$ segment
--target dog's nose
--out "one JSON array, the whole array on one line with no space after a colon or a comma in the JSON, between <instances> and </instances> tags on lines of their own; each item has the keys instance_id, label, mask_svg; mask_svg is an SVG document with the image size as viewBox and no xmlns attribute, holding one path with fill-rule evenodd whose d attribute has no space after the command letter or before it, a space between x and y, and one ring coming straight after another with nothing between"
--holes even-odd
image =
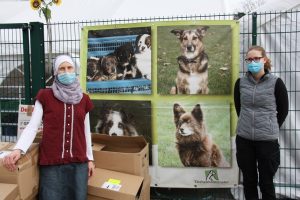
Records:
<instances>
[{"instance_id":1,"label":"dog's nose","mask_svg":"<svg viewBox=\"0 0 300 200\"><path fill-rule=\"evenodd\" d=\"M184 129L182 128L180 128L180 132L183 133L184 131Z\"/></svg>"},{"instance_id":2,"label":"dog's nose","mask_svg":"<svg viewBox=\"0 0 300 200\"><path fill-rule=\"evenodd\" d=\"M111 136L117 136L117 134L116 133L112 133Z\"/></svg>"},{"instance_id":3,"label":"dog's nose","mask_svg":"<svg viewBox=\"0 0 300 200\"><path fill-rule=\"evenodd\" d=\"M192 45L188 45L187 48L188 51L192 51L193 48Z\"/></svg>"}]
</instances>

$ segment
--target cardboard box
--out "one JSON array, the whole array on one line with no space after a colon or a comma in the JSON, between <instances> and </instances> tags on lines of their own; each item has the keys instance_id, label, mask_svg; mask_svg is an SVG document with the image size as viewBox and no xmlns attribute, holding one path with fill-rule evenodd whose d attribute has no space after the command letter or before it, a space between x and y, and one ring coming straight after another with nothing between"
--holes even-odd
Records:
<instances>
[{"instance_id":1,"label":"cardboard box","mask_svg":"<svg viewBox=\"0 0 300 200\"><path fill-rule=\"evenodd\" d=\"M38 131L35 138L33 142L36 143L40 143L42 139L43 133L42 131Z\"/></svg>"},{"instance_id":2,"label":"cardboard box","mask_svg":"<svg viewBox=\"0 0 300 200\"><path fill-rule=\"evenodd\" d=\"M99 197L92 195L88 195L87 198L87 200L111 200L106 198L100 197Z\"/></svg>"},{"instance_id":3,"label":"cardboard box","mask_svg":"<svg viewBox=\"0 0 300 200\"><path fill-rule=\"evenodd\" d=\"M12 184L0 183L0 200L15 200L18 196L18 186L16 184Z\"/></svg>"},{"instance_id":4,"label":"cardboard box","mask_svg":"<svg viewBox=\"0 0 300 200\"><path fill-rule=\"evenodd\" d=\"M139 200L150 200L150 190L151 178L152 177L148 176L144 178L143 184L140 196L139 195ZM88 194L88 195L87 199L90 200L110 200L112 199L108 199L103 197L99 197L92 195Z\"/></svg>"},{"instance_id":5,"label":"cardboard box","mask_svg":"<svg viewBox=\"0 0 300 200\"><path fill-rule=\"evenodd\" d=\"M20 200L19 194L14 200Z\"/></svg>"},{"instance_id":6,"label":"cardboard box","mask_svg":"<svg viewBox=\"0 0 300 200\"><path fill-rule=\"evenodd\" d=\"M149 175L144 178L142 189L141 192L139 199L140 200L150 200L150 189L151 179L151 175L150 177Z\"/></svg>"},{"instance_id":7,"label":"cardboard box","mask_svg":"<svg viewBox=\"0 0 300 200\"><path fill-rule=\"evenodd\" d=\"M0 158L0 182L5 183L13 184L17 184L19 192L20 199L25 200L32 198L34 194L36 195L38 188L39 173L38 168L38 144L33 143L28 150L26 154L22 156L20 160L17 163L17 170L13 172L9 171L4 167L2 165L2 158ZM0 156L10 152L15 144L13 143L6 143L0 142Z\"/></svg>"},{"instance_id":8,"label":"cardboard box","mask_svg":"<svg viewBox=\"0 0 300 200\"><path fill-rule=\"evenodd\" d=\"M92 141L93 145L100 145L102 149L97 151L98 150L93 150L93 153L96 167L99 168L111 170L140 176L147 176L149 173L149 155L148 144L143 136L137 136L133 137L125 136L111 136L100 134L92 134Z\"/></svg>"},{"instance_id":9,"label":"cardboard box","mask_svg":"<svg viewBox=\"0 0 300 200\"><path fill-rule=\"evenodd\" d=\"M36 188L30 196L25 199L26 200L38 200L38 188Z\"/></svg>"},{"instance_id":10,"label":"cardboard box","mask_svg":"<svg viewBox=\"0 0 300 200\"><path fill-rule=\"evenodd\" d=\"M137 200L140 195L142 188L144 178L140 176L137 176L109 170L96 168L93 175L89 180L88 185L88 194L93 196L100 197L113 200Z\"/></svg>"}]
</instances>

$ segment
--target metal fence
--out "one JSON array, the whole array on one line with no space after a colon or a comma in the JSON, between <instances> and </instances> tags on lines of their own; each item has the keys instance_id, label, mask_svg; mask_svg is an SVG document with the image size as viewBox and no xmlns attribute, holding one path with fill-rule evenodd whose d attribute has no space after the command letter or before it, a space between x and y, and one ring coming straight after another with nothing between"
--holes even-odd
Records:
<instances>
[{"instance_id":1,"label":"metal fence","mask_svg":"<svg viewBox=\"0 0 300 200\"><path fill-rule=\"evenodd\" d=\"M296 104L300 97L299 94L300 85L297 81L299 74L299 69L297 69L299 54L300 23L298 19L300 15L298 10L291 11L245 14L241 13L225 15L221 14L211 15L204 15L144 18L108 20L77 22L57 23L45 24L43 30L47 30L47 26L51 26L52 32L50 41L46 31L44 37L45 39L44 44L46 52L45 61L45 77L41 78L47 86L51 84L51 67L52 59L56 54L69 53L78 63L80 54L80 36L82 27L87 26L117 24L165 21L196 20L231 20L235 19L240 21L240 59L241 66L240 73L241 77L245 71L243 60L244 55L248 47L255 43L266 47L275 68L274 73L283 79L286 83L290 99L290 111L287 121L282 129L280 140L285 142L281 148L281 152L284 158L287 158L292 155L296 158L299 157L299 145L292 143L299 138L299 129L296 123L299 118L299 109ZM25 83L22 72L25 60L23 56L25 52L22 48L24 41L20 38L21 32L25 28L9 29L0 24L0 71L1 80L0 89L0 109L1 141L12 141L16 140L16 132L18 104L26 99L24 91ZM239 186L231 189L176 189L151 188L151 199L244 199ZM299 186L293 177L283 177L279 174L295 174L299 168L297 161L292 161L289 159L285 159L281 163L277 176L280 183L282 178L289 184L277 184L276 189L280 191L281 195L279 198L283 199L296 198ZM50 44L52 52L47 51ZM31 57L31 63L37 58ZM6 39L11 42L3 42Z\"/></svg>"}]
</instances>

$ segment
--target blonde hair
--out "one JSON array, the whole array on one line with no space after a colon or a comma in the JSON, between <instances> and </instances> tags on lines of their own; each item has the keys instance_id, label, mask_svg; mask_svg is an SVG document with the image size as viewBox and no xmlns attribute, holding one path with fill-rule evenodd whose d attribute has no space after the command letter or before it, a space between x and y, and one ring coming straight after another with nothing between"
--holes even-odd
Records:
<instances>
[{"instance_id":1,"label":"blonde hair","mask_svg":"<svg viewBox=\"0 0 300 200\"><path fill-rule=\"evenodd\" d=\"M260 46L252 46L248 49L247 54L249 53L249 52L253 50L259 51L263 54L262 55L266 60L265 64L264 65L264 69L266 69L270 71L271 69L271 60L267 57L266 52L264 48Z\"/></svg>"}]
</instances>

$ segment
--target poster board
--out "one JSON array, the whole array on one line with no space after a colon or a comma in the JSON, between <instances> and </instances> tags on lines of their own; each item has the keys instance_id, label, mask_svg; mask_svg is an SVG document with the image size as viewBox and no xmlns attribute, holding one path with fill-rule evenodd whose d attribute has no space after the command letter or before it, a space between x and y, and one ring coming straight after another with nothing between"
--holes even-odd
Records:
<instances>
[{"instance_id":1,"label":"poster board","mask_svg":"<svg viewBox=\"0 0 300 200\"><path fill-rule=\"evenodd\" d=\"M29 105L19 104L18 117L18 123L17 138L19 138L23 130L25 129L29 122L31 118L34 107L33 105ZM43 128L43 127L42 123L38 129L38 132L41 132Z\"/></svg>"},{"instance_id":2,"label":"poster board","mask_svg":"<svg viewBox=\"0 0 300 200\"><path fill-rule=\"evenodd\" d=\"M234 83L238 77L239 61L239 26L238 21L230 20L208 20L202 21L177 21L89 26L83 28L81 42L81 83L84 90L93 101L95 107L90 116L92 132L114 135L143 135L150 144L150 171L152 179L151 185L161 187L185 187L189 188L202 187L232 187L238 183L238 168L236 164L234 142L236 118L233 102L233 95ZM208 150L209 154L217 155L217 159L213 160L209 155L202 155L200 146ZM189 157L187 151L200 153ZM193 139L187 139L195 133L199 135ZM144 45L144 51L139 48Z\"/></svg>"}]
</instances>

